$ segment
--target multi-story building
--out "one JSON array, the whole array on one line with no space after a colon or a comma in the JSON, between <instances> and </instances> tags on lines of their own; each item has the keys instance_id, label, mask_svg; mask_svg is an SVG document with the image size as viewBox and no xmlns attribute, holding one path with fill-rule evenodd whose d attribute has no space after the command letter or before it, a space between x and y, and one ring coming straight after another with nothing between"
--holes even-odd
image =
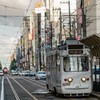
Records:
<instances>
[{"instance_id":1,"label":"multi-story building","mask_svg":"<svg viewBox=\"0 0 100 100\"><path fill-rule=\"evenodd\" d=\"M83 21L82 16L82 9L81 11L82 6L84 4L84 15L86 20L86 36L87 36L97 33L97 34L100 33L99 27L100 25L99 26L100 22L99 16L100 16L99 12L98 8L99 10L99 5L100 1L98 0L85 0L83 1L85 2L82 4L82 2L83 0L76 0L77 2L77 10L78 8L77 12L78 16L80 13L80 22L78 19L78 35L79 33L82 37L83 35L83 29L82 25ZM79 19L79 16L78 17Z\"/></svg>"},{"instance_id":2,"label":"multi-story building","mask_svg":"<svg viewBox=\"0 0 100 100\"><path fill-rule=\"evenodd\" d=\"M10 64L14 58L14 54L13 52L11 56L10 54Z\"/></svg>"},{"instance_id":3,"label":"multi-story building","mask_svg":"<svg viewBox=\"0 0 100 100\"><path fill-rule=\"evenodd\" d=\"M22 58L23 68L26 69L30 69L30 64L29 60L30 62L29 57L29 49L30 43L29 39L30 27L30 17L24 17L23 20L24 24L23 22L23 30L21 38L21 48L23 48L19 51L21 51Z\"/></svg>"}]
</instances>

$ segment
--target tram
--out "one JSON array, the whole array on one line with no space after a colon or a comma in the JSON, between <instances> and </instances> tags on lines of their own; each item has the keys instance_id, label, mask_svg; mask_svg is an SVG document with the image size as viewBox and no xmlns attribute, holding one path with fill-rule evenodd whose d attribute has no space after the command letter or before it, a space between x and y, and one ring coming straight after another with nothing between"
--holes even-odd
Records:
<instances>
[{"instance_id":1,"label":"tram","mask_svg":"<svg viewBox=\"0 0 100 100\"><path fill-rule=\"evenodd\" d=\"M8 71L7 67L4 67L3 69L3 73L6 73L7 75Z\"/></svg>"},{"instance_id":2,"label":"tram","mask_svg":"<svg viewBox=\"0 0 100 100\"><path fill-rule=\"evenodd\" d=\"M85 45L81 44L80 45L78 40L66 40L64 44L63 43L62 41L61 45L62 46L60 46L54 50L48 50L46 54L46 83L47 89L54 91L55 91L56 94L63 94L65 96L89 96L92 92L92 71L91 67L92 68L90 63L91 61L90 51L89 48L86 48Z\"/></svg>"}]
</instances>

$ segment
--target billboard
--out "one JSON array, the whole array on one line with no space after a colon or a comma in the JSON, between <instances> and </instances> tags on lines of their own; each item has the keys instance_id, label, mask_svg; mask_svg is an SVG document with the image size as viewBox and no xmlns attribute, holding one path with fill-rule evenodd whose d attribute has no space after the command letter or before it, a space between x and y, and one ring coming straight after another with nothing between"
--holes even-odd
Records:
<instances>
[{"instance_id":1,"label":"billboard","mask_svg":"<svg viewBox=\"0 0 100 100\"><path fill-rule=\"evenodd\" d=\"M49 34L50 28L48 26L47 31L47 42L50 42L50 39Z\"/></svg>"}]
</instances>

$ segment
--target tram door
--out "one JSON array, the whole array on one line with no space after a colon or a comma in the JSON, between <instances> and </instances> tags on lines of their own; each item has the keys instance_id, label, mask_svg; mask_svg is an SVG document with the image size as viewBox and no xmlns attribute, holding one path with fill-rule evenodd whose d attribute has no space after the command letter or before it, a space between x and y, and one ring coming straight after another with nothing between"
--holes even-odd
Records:
<instances>
[{"instance_id":1,"label":"tram door","mask_svg":"<svg viewBox=\"0 0 100 100\"><path fill-rule=\"evenodd\" d=\"M51 55L51 62L50 73L51 71L50 78L50 85L52 86L50 86L53 90L53 88L55 81L56 69L56 61L55 54L53 55Z\"/></svg>"}]
</instances>

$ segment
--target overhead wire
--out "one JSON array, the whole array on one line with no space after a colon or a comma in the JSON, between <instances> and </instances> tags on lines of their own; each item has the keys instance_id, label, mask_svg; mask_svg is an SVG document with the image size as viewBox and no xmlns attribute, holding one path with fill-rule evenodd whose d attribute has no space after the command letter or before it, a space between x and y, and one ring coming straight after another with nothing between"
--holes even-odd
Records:
<instances>
[{"instance_id":1,"label":"overhead wire","mask_svg":"<svg viewBox=\"0 0 100 100\"><path fill-rule=\"evenodd\" d=\"M27 10L26 13L26 15L28 11L31 4L32 0L30 0L30 2ZM23 24L24 23L22 23L19 29L20 32L21 27ZM6 62L8 62L9 56L7 60ZM18 31L17 33L16 37L18 35ZM14 43L13 43L12 47L13 47ZM12 50L12 48L10 49ZM11 54L11 51L10 52Z\"/></svg>"}]
</instances>

